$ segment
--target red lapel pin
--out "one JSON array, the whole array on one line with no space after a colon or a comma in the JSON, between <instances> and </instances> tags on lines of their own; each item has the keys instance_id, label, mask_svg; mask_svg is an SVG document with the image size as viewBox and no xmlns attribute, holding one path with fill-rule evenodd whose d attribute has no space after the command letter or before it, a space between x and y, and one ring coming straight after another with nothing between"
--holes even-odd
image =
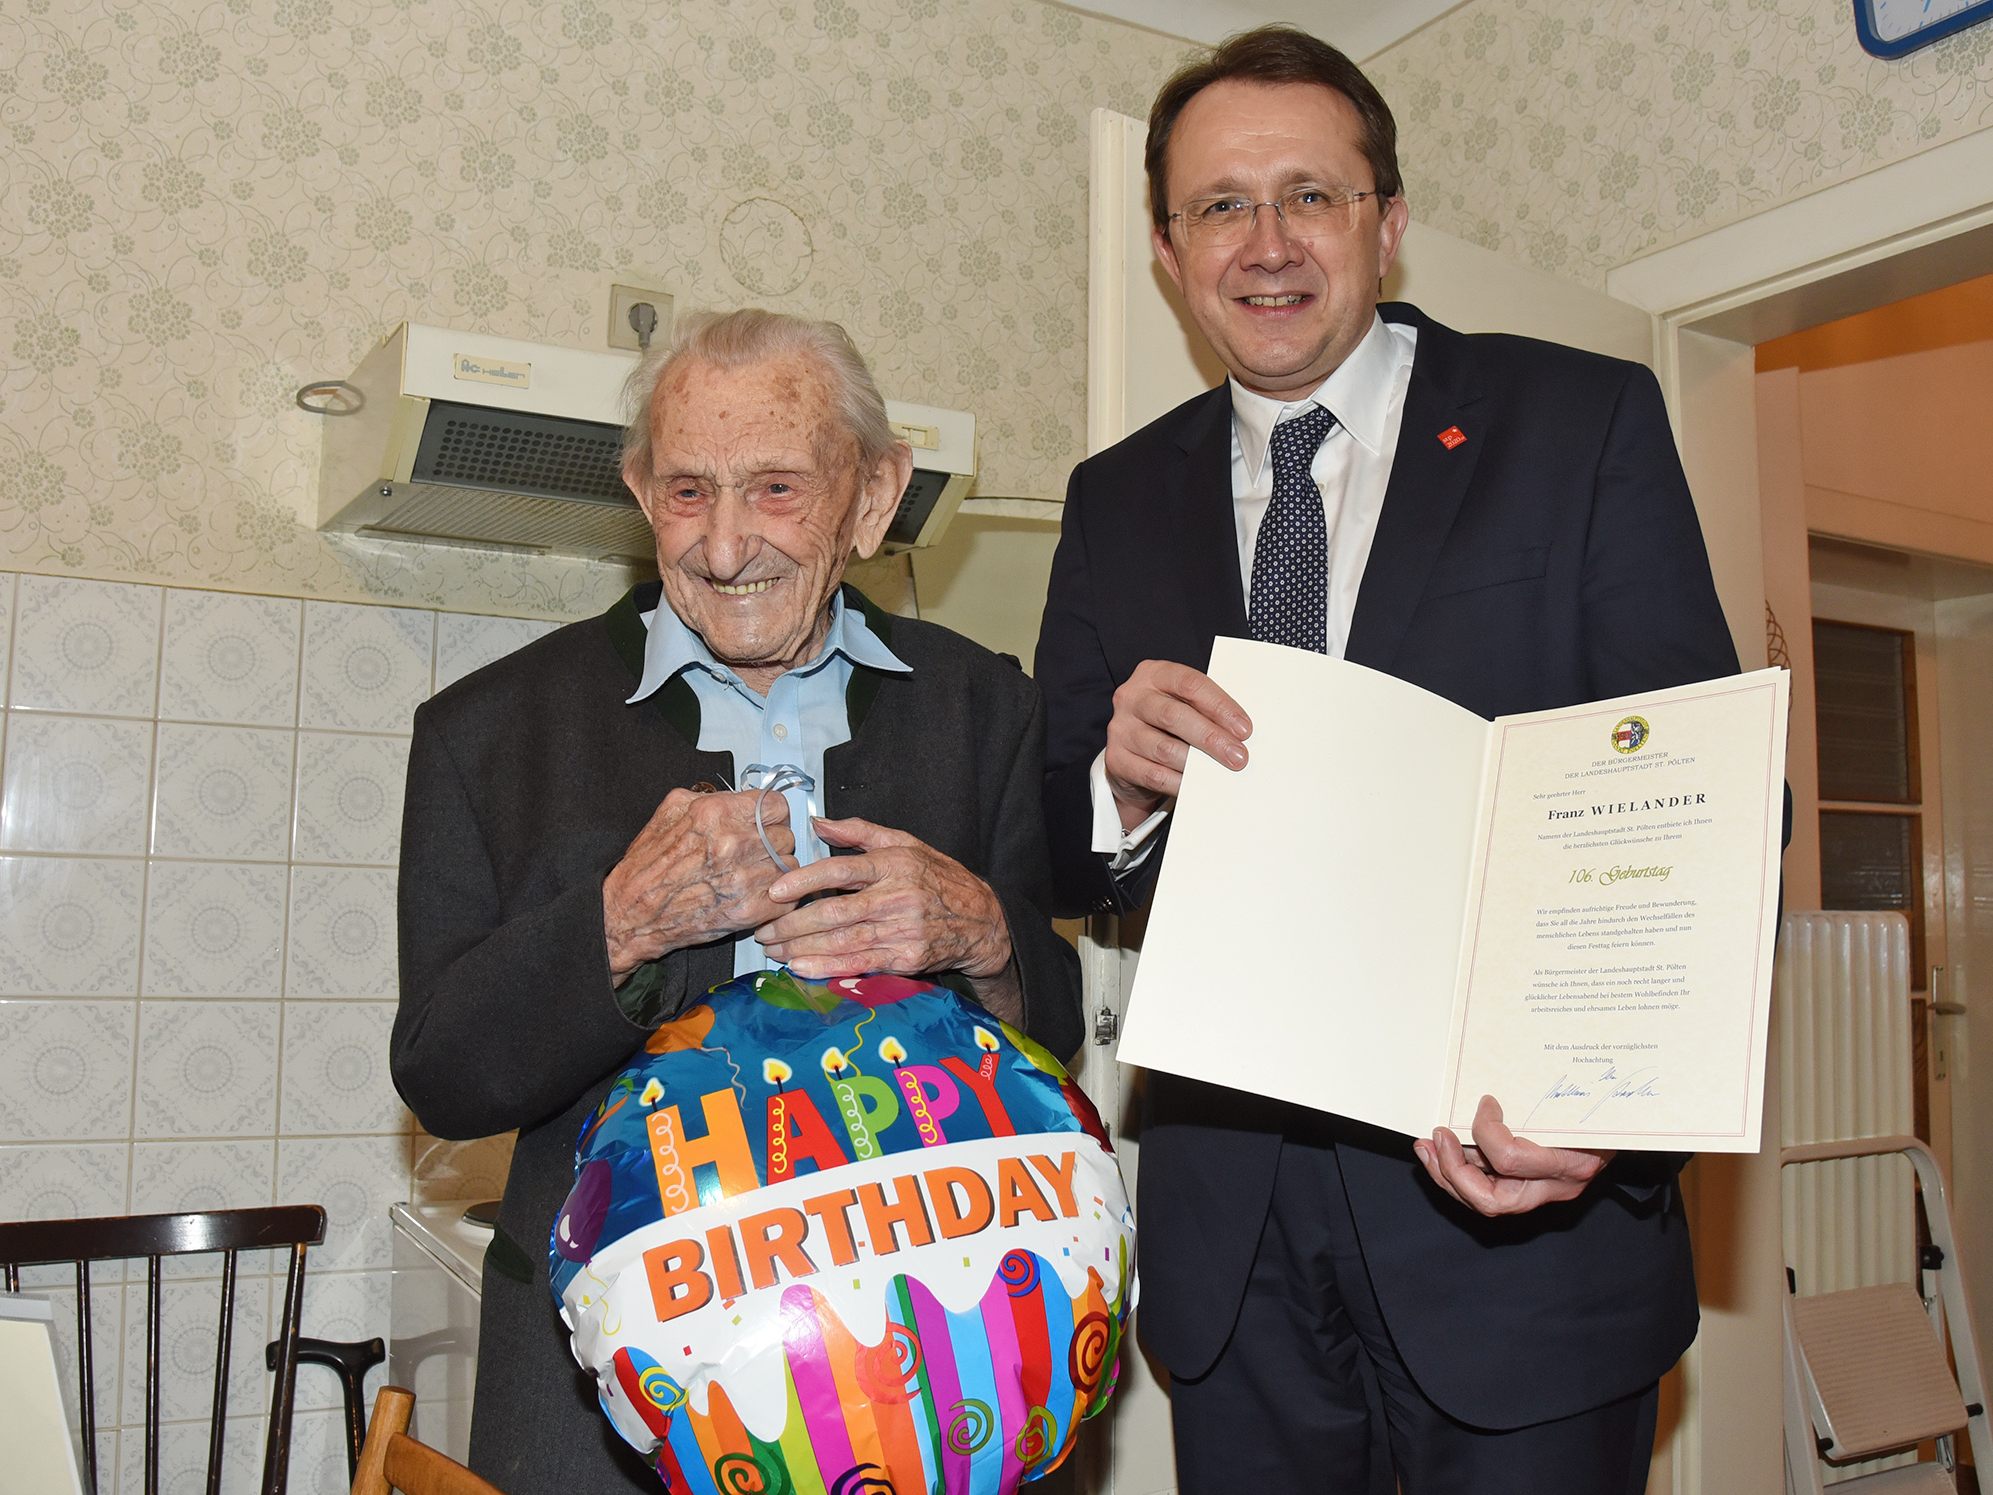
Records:
<instances>
[{"instance_id":1,"label":"red lapel pin","mask_svg":"<svg viewBox=\"0 0 1993 1495\"><path fill-rule=\"evenodd\" d=\"M1456 449L1467 441L1467 435L1456 425L1450 427L1438 434L1438 441L1450 451Z\"/></svg>"}]
</instances>

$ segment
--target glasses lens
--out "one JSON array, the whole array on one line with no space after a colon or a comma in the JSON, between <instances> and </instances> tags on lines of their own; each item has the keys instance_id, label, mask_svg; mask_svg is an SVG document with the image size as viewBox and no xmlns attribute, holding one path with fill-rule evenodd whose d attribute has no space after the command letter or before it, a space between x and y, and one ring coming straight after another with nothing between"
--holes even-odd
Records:
<instances>
[{"instance_id":1,"label":"glasses lens","mask_svg":"<svg viewBox=\"0 0 1993 1495\"><path fill-rule=\"evenodd\" d=\"M1238 196L1194 200L1185 206L1182 215L1186 236L1194 242L1209 244L1225 244L1241 241L1249 235L1255 215L1254 203Z\"/></svg>"},{"instance_id":2,"label":"glasses lens","mask_svg":"<svg viewBox=\"0 0 1993 1495\"><path fill-rule=\"evenodd\" d=\"M1278 201L1278 216L1288 237L1315 238L1346 232L1354 225L1359 199L1323 188L1302 188L1283 195ZM1187 240L1208 247L1232 246L1248 239L1261 210L1273 210L1272 203L1256 203L1240 196L1196 200L1186 205L1181 215Z\"/></svg>"},{"instance_id":3,"label":"glasses lens","mask_svg":"<svg viewBox=\"0 0 1993 1495\"><path fill-rule=\"evenodd\" d=\"M1291 225L1304 228L1311 227L1318 231L1347 224L1351 221L1356 200L1346 194L1334 193L1321 189L1301 189L1282 196L1281 208L1286 221Z\"/></svg>"}]
</instances>

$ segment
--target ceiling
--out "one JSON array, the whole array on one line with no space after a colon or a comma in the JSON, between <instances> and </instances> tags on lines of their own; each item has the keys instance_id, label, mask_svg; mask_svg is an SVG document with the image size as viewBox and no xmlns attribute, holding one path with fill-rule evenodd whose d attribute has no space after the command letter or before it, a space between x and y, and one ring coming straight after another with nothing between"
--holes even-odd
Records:
<instances>
[{"instance_id":1,"label":"ceiling","mask_svg":"<svg viewBox=\"0 0 1993 1495\"><path fill-rule=\"evenodd\" d=\"M1986 275L1761 343L1755 352L1759 372L1792 367L1809 372L1993 339L1993 275Z\"/></svg>"},{"instance_id":2,"label":"ceiling","mask_svg":"<svg viewBox=\"0 0 1993 1495\"><path fill-rule=\"evenodd\" d=\"M1089 0L1064 7L1207 43L1217 41L1231 33L1272 21L1292 22L1359 60L1367 59L1446 11L1456 8L1465 0Z\"/></svg>"}]
</instances>

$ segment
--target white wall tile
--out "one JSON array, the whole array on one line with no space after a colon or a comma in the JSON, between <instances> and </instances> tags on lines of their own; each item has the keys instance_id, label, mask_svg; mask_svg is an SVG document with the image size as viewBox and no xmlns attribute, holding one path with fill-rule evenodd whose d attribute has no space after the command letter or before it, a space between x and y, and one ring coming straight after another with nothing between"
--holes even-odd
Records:
<instances>
[{"instance_id":1,"label":"white wall tile","mask_svg":"<svg viewBox=\"0 0 1993 1495\"><path fill-rule=\"evenodd\" d=\"M319 1254L314 1252L308 1273L303 1315L303 1331L307 1336L335 1340L360 1340L389 1337L391 1273L384 1271L320 1271ZM342 1403L336 1380L329 1375L300 1373L296 1406L301 1412L313 1408L338 1408ZM377 1367L367 1380L368 1406L379 1376L384 1376L384 1367Z\"/></svg>"},{"instance_id":2,"label":"white wall tile","mask_svg":"<svg viewBox=\"0 0 1993 1495\"><path fill-rule=\"evenodd\" d=\"M409 1122L389 1075L389 1036L396 1006L392 1002L289 1003L285 1021L280 1131L287 1135L321 1133L402 1133Z\"/></svg>"},{"instance_id":3,"label":"white wall tile","mask_svg":"<svg viewBox=\"0 0 1993 1495\"><path fill-rule=\"evenodd\" d=\"M435 689L440 690L478 669L513 652L561 625L549 621L443 613L438 615Z\"/></svg>"},{"instance_id":4,"label":"white wall tile","mask_svg":"<svg viewBox=\"0 0 1993 1495\"><path fill-rule=\"evenodd\" d=\"M159 718L290 727L296 719L302 603L298 600L168 588L165 594Z\"/></svg>"},{"instance_id":5,"label":"white wall tile","mask_svg":"<svg viewBox=\"0 0 1993 1495\"><path fill-rule=\"evenodd\" d=\"M23 574L18 581L11 705L16 707L149 718L154 711L162 597L158 587Z\"/></svg>"},{"instance_id":6,"label":"white wall tile","mask_svg":"<svg viewBox=\"0 0 1993 1495\"><path fill-rule=\"evenodd\" d=\"M513 1133L467 1141L450 1141L434 1137L417 1128L410 1140L411 1197L418 1203L491 1200L502 1196L516 1139Z\"/></svg>"},{"instance_id":7,"label":"white wall tile","mask_svg":"<svg viewBox=\"0 0 1993 1495\"><path fill-rule=\"evenodd\" d=\"M84 860L44 857L0 857L0 993L24 996L136 995L140 914L144 867L140 861Z\"/></svg>"},{"instance_id":8,"label":"white wall tile","mask_svg":"<svg viewBox=\"0 0 1993 1495\"><path fill-rule=\"evenodd\" d=\"M298 735L295 835L292 854L296 860L393 865L397 860L409 746L409 738L303 732Z\"/></svg>"},{"instance_id":9,"label":"white wall tile","mask_svg":"<svg viewBox=\"0 0 1993 1495\"><path fill-rule=\"evenodd\" d=\"M204 1492L211 1430L205 1417L198 1421L170 1424L161 1428L158 1470L160 1495L200 1495ZM225 1427L220 1495L254 1495L261 1487L266 1419L263 1415L228 1417ZM146 1489L143 1460L145 1440L142 1428L126 1428L121 1434L119 1489L126 1495L136 1495Z\"/></svg>"},{"instance_id":10,"label":"white wall tile","mask_svg":"<svg viewBox=\"0 0 1993 1495\"><path fill-rule=\"evenodd\" d=\"M9 684L11 677L11 645L13 630L14 603L17 587L17 577L12 573L0 572L0 707L9 702Z\"/></svg>"},{"instance_id":11,"label":"white wall tile","mask_svg":"<svg viewBox=\"0 0 1993 1495\"><path fill-rule=\"evenodd\" d=\"M280 1138L278 1144L277 1195L284 1199L308 1200L325 1208L328 1217L326 1243L312 1253L312 1270L386 1269L392 1257L388 1208L408 1198L406 1138L392 1137Z\"/></svg>"},{"instance_id":12,"label":"white wall tile","mask_svg":"<svg viewBox=\"0 0 1993 1495\"><path fill-rule=\"evenodd\" d=\"M132 1213L209 1210L273 1204L274 1142L266 1139L254 1141L137 1142L133 1144ZM244 1257L244 1270L254 1261L258 1269L267 1269L269 1262Z\"/></svg>"},{"instance_id":13,"label":"white wall tile","mask_svg":"<svg viewBox=\"0 0 1993 1495\"><path fill-rule=\"evenodd\" d=\"M136 1004L129 1002L0 1000L0 1142L126 1138L131 1124L130 1096ZM0 1217L12 1218L5 1201L0 1201Z\"/></svg>"},{"instance_id":14,"label":"white wall tile","mask_svg":"<svg viewBox=\"0 0 1993 1495\"><path fill-rule=\"evenodd\" d=\"M337 730L407 732L415 706L429 693L435 614L420 610L315 602L305 603L303 671L298 725Z\"/></svg>"},{"instance_id":15,"label":"white wall tile","mask_svg":"<svg viewBox=\"0 0 1993 1495\"><path fill-rule=\"evenodd\" d=\"M292 870L286 995L293 998L341 996L396 996L398 988L396 965L396 873L388 870L298 867Z\"/></svg>"},{"instance_id":16,"label":"white wall tile","mask_svg":"<svg viewBox=\"0 0 1993 1495\"><path fill-rule=\"evenodd\" d=\"M220 1256L215 1255L210 1277L164 1281L160 1291L159 1390L160 1417L167 1422L198 1419L204 1438L213 1400L220 1301ZM263 1350L270 1337L271 1278L261 1275L241 1275L246 1264L261 1255L239 1257L233 1319L229 1339L228 1412L247 1415L265 1409L269 1380ZM141 1279L124 1287L122 1395L117 1423L127 1428L143 1428L145 1417L148 1288Z\"/></svg>"},{"instance_id":17,"label":"white wall tile","mask_svg":"<svg viewBox=\"0 0 1993 1495\"><path fill-rule=\"evenodd\" d=\"M96 1495L120 1495L120 1434L117 1430L104 1431L101 1426L96 1439L98 1451L97 1458ZM79 1460L79 1475L83 1478L85 1490L90 1489L88 1473Z\"/></svg>"},{"instance_id":18,"label":"white wall tile","mask_svg":"<svg viewBox=\"0 0 1993 1495\"><path fill-rule=\"evenodd\" d=\"M281 1004L275 1001L217 1002L142 1002L135 1135L143 1137L204 1137L268 1135L274 1130L276 1081Z\"/></svg>"},{"instance_id":19,"label":"white wall tile","mask_svg":"<svg viewBox=\"0 0 1993 1495\"><path fill-rule=\"evenodd\" d=\"M158 862L152 865L147 903L143 992L148 996L279 996L282 971L286 870L282 865Z\"/></svg>"},{"instance_id":20,"label":"white wall tile","mask_svg":"<svg viewBox=\"0 0 1993 1495\"><path fill-rule=\"evenodd\" d=\"M389 1329L389 1205L401 1199L492 1198L502 1190L513 1138L451 1143L420 1135L393 1090L387 1058L395 995L395 868L411 715L433 683L446 684L550 631L553 624L175 590L0 575L0 710L0 766L0 954L0 1216L84 1216L316 1201L328 1211L327 1242L311 1254L307 1330L358 1339ZM162 1489L201 1486L218 1256L167 1261L165 1410L168 1421ZM144 1440L115 1420L140 1411L130 1343L143 1344L143 1272L109 1264L95 1272L105 1493L137 1486ZM282 1258L260 1253L242 1258L225 1490L255 1488L263 1437L261 1349L282 1291ZM337 1383L307 1367L300 1378L292 1489L343 1492L346 1482ZM63 1269L30 1269L30 1287L74 1294Z\"/></svg>"},{"instance_id":21,"label":"white wall tile","mask_svg":"<svg viewBox=\"0 0 1993 1495\"><path fill-rule=\"evenodd\" d=\"M284 860L288 848L295 732L280 730L163 723L158 727L157 776L151 846L154 855Z\"/></svg>"},{"instance_id":22,"label":"white wall tile","mask_svg":"<svg viewBox=\"0 0 1993 1495\"><path fill-rule=\"evenodd\" d=\"M10 712L4 798L0 803L0 846L7 849L142 855L145 850L153 729L150 722Z\"/></svg>"},{"instance_id":23,"label":"white wall tile","mask_svg":"<svg viewBox=\"0 0 1993 1495\"><path fill-rule=\"evenodd\" d=\"M128 1147L125 1143L69 1143L0 1146L0 1201L5 1201L4 1216L12 1220L41 1220L101 1217L127 1213ZM74 1284L74 1269L52 1266L24 1268L23 1287L35 1290Z\"/></svg>"},{"instance_id":24,"label":"white wall tile","mask_svg":"<svg viewBox=\"0 0 1993 1495\"><path fill-rule=\"evenodd\" d=\"M132 1213L200 1211L272 1204L274 1140L264 1139L139 1142L132 1143ZM220 1256L204 1253L165 1259L164 1274L173 1279L219 1276ZM239 1258L240 1273L260 1276L283 1266L283 1258L269 1252L249 1252ZM143 1279L142 1264L130 1276Z\"/></svg>"},{"instance_id":25,"label":"white wall tile","mask_svg":"<svg viewBox=\"0 0 1993 1495\"><path fill-rule=\"evenodd\" d=\"M0 1198L7 1200L7 1219L38 1220L93 1217L126 1213L128 1152L125 1144L74 1143L57 1145L0 1145Z\"/></svg>"},{"instance_id":26,"label":"white wall tile","mask_svg":"<svg viewBox=\"0 0 1993 1495\"><path fill-rule=\"evenodd\" d=\"M294 1420L291 1465L287 1495L348 1495L345 1433L343 1415L335 1410L299 1411ZM321 1403L330 1408L339 1406L336 1382L329 1372L307 1366L299 1374L297 1406L302 1410L308 1402ZM364 1384L366 1404L370 1411L376 1391L385 1383L385 1365L370 1370Z\"/></svg>"},{"instance_id":27,"label":"white wall tile","mask_svg":"<svg viewBox=\"0 0 1993 1495\"><path fill-rule=\"evenodd\" d=\"M119 1419L122 1352L123 1291L118 1274L107 1264L93 1268L91 1276L91 1346L93 1361L94 1417L99 1429L115 1428ZM75 1281L72 1267L63 1271L64 1286L36 1289L36 1295L45 1298L52 1305L56 1363L61 1377L66 1421L73 1433L81 1424L79 1361ZM99 1442L100 1491L115 1485L115 1464L107 1464Z\"/></svg>"}]
</instances>

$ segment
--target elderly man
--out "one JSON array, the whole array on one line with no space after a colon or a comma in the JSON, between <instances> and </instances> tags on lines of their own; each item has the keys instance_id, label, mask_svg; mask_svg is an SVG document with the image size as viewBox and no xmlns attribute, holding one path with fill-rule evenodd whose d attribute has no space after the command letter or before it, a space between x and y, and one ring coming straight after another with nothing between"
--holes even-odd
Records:
<instances>
[{"instance_id":1,"label":"elderly man","mask_svg":"<svg viewBox=\"0 0 1993 1495\"><path fill-rule=\"evenodd\" d=\"M520 1132L497 1231L486 1261L472 1465L507 1491L655 1489L657 1480L618 1442L571 1358L547 1287L548 1232L571 1183L575 1137L612 1076L660 1022L728 976L784 963L806 978L883 971L940 977L1063 1056L1080 1042L1077 959L1046 921L1049 875L1038 800L1043 731L1037 691L1018 666L939 627L882 614L841 580L848 557L876 552L911 470L864 364L840 328L754 310L694 319L636 371L624 474L655 530L661 585L639 586L606 614L562 629L442 692L416 713L401 874L401 1004L393 1035L393 1075L410 1108L439 1137Z\"/></svg>"}]
</instances>

